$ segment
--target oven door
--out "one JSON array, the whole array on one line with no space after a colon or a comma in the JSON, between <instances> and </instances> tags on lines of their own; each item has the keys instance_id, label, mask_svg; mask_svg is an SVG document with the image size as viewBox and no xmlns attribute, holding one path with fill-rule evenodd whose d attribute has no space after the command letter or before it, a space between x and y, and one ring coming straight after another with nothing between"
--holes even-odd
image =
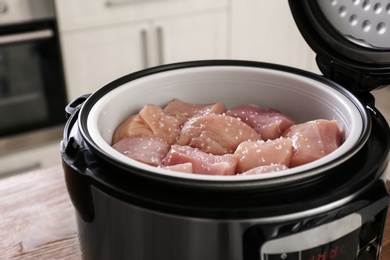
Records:
<instances>
[{"instance_id":1,"label":"oven door","mask_svg":"<svg viewBox=\"0 0 390 260\"><path fill-rule=\"evenodd\" d=\"M66 104L66 93L58 40L55 23L52 20L2 27L0 38L0 138L11 135L23 133L33 130L44 128L64 123L64 108Z\"/></svg>"}]
</instances>

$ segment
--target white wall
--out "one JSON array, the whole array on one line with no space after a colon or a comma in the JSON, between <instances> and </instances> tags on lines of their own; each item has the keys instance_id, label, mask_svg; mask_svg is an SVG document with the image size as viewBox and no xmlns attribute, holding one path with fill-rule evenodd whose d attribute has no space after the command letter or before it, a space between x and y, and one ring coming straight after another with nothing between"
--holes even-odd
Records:
<instances>
[{"instance_id":1,"label":"white wall","mask_svg":"<svg viewBox=\"0 0 390 260\"><path fill-rule=\"evenodd\" d=\"M231 0L232 7L231 10L232 14L231 35L231 58L236 59L245 59L262 61L276 63L295 67L315 72L319 72L315 62L315 55L301 35L294 22L287 0L280 1L258 0Z\"/></svg>"}]
</instances>

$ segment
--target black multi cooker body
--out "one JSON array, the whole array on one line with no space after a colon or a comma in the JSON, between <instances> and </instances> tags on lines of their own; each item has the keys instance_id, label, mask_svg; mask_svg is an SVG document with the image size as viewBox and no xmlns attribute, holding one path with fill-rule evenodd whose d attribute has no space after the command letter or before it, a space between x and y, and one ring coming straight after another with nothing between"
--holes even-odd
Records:
<instances>
[{"instance_id":1,"label":"black multi cooker body","mask_svg":"<svg viewBox=\"0 0 390 260\"><path fill-rule=\"evenodd\" d=\"M384 44L380 37L373 41L359 41L361 32L341 25L343 12L348 12L351 21L353 17L364 18L359 8L365 8L362 3L343 5L335 1L290 0L290 7L297 24L308 43L317 54L317 63L324 76L281 65L249 61L221 60L194 61L160 66L133 73L113 81L90 95L81 96L66 107L68 118L61 147L66 184L76 212L81 250L84 259L214 259L260 259L265 260L288 259L316 260L339 259L379 259L383 233L389 201L385 172L389 159L390 133L388 124L374 105L374 99L369 91L390 84L390 46ZM124 106L128 110L153 101L164 103L175 97L197 101L215 101L219 97L228 103L273 99L299 117L311 117L310 113L334 117L344 123L345 131L355 138L348 148L338 155L315 166L299 169L289 174L232 178L201 176L190 177L186 174L168 174L156 169L119 159L108 142L100 141L109 136L120 120L114 118ZM390 10L390 3L378 2L384 12ZM380 14L378 5L372 4L371 9ZM377 33L384 33L381 28L378 21ZM334 29L339 24L343 30ZM387 20L390 27L390 15Z\"/></svg>"}]
</instances>

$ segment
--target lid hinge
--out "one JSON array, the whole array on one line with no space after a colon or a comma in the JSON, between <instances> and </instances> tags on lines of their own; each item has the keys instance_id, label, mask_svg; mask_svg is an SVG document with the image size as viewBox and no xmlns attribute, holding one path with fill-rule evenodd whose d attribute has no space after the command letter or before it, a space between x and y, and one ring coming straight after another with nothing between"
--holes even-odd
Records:
<instances>
[{"instance_id":1,"label":"lid hinge","mask_svg":"<svg viewBox=\"0 0 390 260\"><path fill-rule=\"evenodd\" d=\"M317 55L317 63L321 71L325 77L333 81L350 90L360 91L360 84L362 76L360 71L344 66L333 61L328 61L327 64L321 58L320 60Z\"/></svg>"},{"instance_id":2,"label":"lid hinge","mask_svg":"<svg viewBox=\"0 0 390 260\"><path fill-rule=\"evenodd\" d=\"M360 67L360 68L353 67L350 65L344 65L333 60L328 59L324 57L317 55L316 59L318 67L325 77L339 84L343 87L351 91L356 92L367 92L390 84L389 70L378 70L375 72L367 68Z\"/></svg>"},{"instance_id":3,"label":"lid hinge","mask_svg":"<svg viewBox=\"0 0 390 260\"><path fill-rule=\"evenodd\" d=\"M361 80L361 72L357 70L352 69L348 67L343 66L339 64L333 62L331 63L330 72L330 79L331 79L337 83L338 83L347 88L353 90L359 90L359 83Z\"/></svg>"}]
</instances>

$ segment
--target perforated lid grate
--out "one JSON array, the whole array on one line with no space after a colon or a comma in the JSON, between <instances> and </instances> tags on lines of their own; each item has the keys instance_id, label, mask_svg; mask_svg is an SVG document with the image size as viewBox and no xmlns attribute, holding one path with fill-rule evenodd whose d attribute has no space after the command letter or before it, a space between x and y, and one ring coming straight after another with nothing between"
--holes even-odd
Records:
<instances>
[{"instance_id":1,"label":"perforated lid grate","mask_svg":"<svg viewBox=\"0 0 390 260\"><path fill-rule=\"evenodd\" d=\"M317 0L318 3L324 15L332 26L347 39L359 45L370 48L379 49L390 49L390 1L386 0Z\"/></svg>"}]
</instances>

